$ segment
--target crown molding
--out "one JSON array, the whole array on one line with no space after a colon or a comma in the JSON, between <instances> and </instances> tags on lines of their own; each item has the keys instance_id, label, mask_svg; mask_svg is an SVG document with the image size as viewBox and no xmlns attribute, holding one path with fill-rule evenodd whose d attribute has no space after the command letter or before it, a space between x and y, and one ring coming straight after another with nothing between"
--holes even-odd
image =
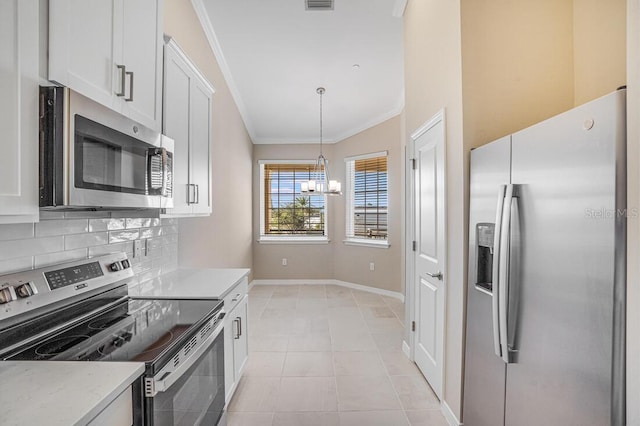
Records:
<instances>
[{"instance_id":1,"label":"crown molding","mask_svg":"<svg viewBox=\"0 0 640 426\"><path fill-rule=\"evenodd\" d=\"M252 141L255 140L255 133L253 125L249 118L249 115L228 65L212 24L207 13L203 0L191 0L194 9L219 66L228 86L243 121L246 129Z\"/></svg>"}]
</instances>

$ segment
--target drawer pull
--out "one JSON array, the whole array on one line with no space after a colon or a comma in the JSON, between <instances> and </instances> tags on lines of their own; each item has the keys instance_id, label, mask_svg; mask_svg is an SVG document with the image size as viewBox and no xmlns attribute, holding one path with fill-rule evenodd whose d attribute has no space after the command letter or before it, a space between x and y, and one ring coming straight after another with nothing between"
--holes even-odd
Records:
<instances>
[{"instance_id":1,"label":"drawer pull","mask_svg":"<svg viewBox=\"0 0 640 426\"><path fill-rule=\"evenodd\" d=\"M239 300L241 295L241 293L237 293L233 299L232 297L232 301L234 302Z\"/></svg>"}]
</instances>

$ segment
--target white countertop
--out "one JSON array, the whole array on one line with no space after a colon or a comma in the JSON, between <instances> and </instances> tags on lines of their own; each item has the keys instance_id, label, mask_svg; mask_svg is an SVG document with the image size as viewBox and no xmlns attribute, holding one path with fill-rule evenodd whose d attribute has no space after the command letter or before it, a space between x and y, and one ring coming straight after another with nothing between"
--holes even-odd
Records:
<instances>
[{"instance_id":1,"label":"white countertop","mask_svg":"<svg viewBox=\"0 0 640 426\"><path fill-rule=\"evenodd\" d=\"M237 269L226 268L222 269L179 269L141 283L129 289L129 296L162 299L223 299L237 283L250 273L250 269Z\"/></svg>"},{"instance_id":2,"label":"white countertop","mask_svg":"<svg viewBox=\"0 0 640 426\"><path fill-rule=\"evenodd\" d=\"M40 361L0 361L0 424L4 426L61 425L59 426L85 425L105 408L138 377L144 373L144 363L132 362Z\"/></svg>"}]
</instances>

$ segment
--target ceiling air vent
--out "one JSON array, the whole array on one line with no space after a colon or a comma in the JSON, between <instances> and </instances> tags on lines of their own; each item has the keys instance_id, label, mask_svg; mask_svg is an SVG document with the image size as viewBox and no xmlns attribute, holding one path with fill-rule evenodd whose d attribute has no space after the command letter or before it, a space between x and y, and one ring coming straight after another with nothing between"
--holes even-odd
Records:
<instances>
[{"instance_id":1,"label":"ceiling air vent","mask_svg":"<svg viewBox=\"0 0 640 426\"><path fill-rule=\"evenodd\" d=\"M306 10L333 10L334 8L334 0L305 0L305 4Z\"/></svg>"}]
</instances>

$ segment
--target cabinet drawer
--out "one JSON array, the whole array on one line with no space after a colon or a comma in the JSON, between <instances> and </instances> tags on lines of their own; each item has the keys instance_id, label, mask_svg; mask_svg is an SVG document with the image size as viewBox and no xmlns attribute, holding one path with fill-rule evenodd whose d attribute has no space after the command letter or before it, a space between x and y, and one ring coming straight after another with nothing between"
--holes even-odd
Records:
<instances>
[{"instance_id":1,"label":"cabinet drawer","mask_svg":"<svg viewBox=\"0 0 640 426\"><path fill-rule=\"evenodd\" d=\"M234 308L243 298L248 292L248 277L244 277L230 292L224 299L224 309L227 313L231 312Z\"/></svg>"}]
</instances>

